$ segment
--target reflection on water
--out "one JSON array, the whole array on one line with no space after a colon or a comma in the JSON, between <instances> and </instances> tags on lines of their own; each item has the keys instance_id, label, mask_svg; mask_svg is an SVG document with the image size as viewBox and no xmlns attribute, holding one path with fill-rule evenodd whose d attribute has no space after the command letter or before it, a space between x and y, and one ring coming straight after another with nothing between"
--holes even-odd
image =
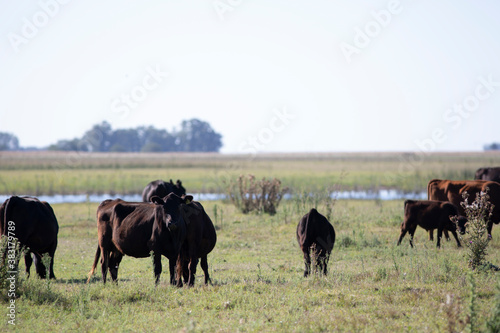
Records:
<instances>
[{"instance_id":1,"label":"reflection on water","mask_svg":"<svg viewBox=\"0 0 500 333\"><path fill-rule=\"evenodd\" d=\"M400 200L404 199L423 200L427 198L427 192L417 192L407 193L394 189L383 189L376 191L345 191L333 192L331 195L332 198L342 199L367 200ZM93 194L89 195L83 194L78 194L74 195L42 195L37 197L42 201L46 201L51 204L64 203L81 203L86 202L99 203L107 199L113 199L120 198L126 201L137 202L142 201L142 196L139 194L125 195ZM192 194L195 200L200 201L206 201L221 200L227 197L225 194L215 193L198 193L196 194ZM0 202L4 202L11 195L0 195ZM294 196L287 194L283 199L290 199Z\"/></svg>"}]
</instances>

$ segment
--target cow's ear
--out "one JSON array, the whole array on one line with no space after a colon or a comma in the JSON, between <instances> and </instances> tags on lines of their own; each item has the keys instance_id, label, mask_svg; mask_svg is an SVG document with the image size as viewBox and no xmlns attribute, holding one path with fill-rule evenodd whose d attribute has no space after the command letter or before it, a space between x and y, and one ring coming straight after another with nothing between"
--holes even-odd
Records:
<instances>
[{"instance_id":1,"label":"cow's ear","mask_svg":"<svg viewBox=\"0 0 500 333\"><path fill-rule=\"evenodd\" d=\"M184 197L184 201L187 205L188 204L193 201L193 196L189 195L187 195Z\"/></svg>"},{"instance_id":2,"label":"cow's ear","mask_svg":"<svg viewBox=\"0 0 500 333\"><path fill-rule=\"evenodd\" d=\"M150 200L152 202L158 205L163 205L165 203L162 198L161 198L157 196L153 196Z\"/></svg>"}]
</instances>

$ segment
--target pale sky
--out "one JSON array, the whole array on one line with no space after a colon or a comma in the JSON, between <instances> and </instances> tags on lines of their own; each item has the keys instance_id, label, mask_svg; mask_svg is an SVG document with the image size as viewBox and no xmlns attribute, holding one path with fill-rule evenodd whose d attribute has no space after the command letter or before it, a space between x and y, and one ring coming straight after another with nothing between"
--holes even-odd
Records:
<instances>
[{"instance_id":1,"label":"pale sky","mask_svg":"<svg viewBox=\"0 0 500 333\"><path fill-rule=\"evenodd\" d=\"M196 118L206 121L223 136L223 153L268 152L411 151L478 151L485 143L500 142L500 1L439 1L413 0L389 1L265 0L118 1L40 0L40 1L0 1L0 132L11 132L19 138L21 146L46 146L59 140L79 137L95 124L108 121L114 129L150 125L171 130L184 120Z\"/></svg>"}]
</instances>

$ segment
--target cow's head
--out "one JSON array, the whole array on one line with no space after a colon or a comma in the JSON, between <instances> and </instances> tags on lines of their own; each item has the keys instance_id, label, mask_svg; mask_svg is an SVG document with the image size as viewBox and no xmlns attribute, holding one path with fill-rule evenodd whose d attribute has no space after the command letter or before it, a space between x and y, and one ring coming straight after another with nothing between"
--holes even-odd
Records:
<instances>
[{"instance_id":1,"label":"cow's head","mask_svg":"<svg viewBox=\"0 0 500 333\"><path fill-rule=\"evenodd\" d=\"M154 196L151 198L151 202L158 206L156 212L156 217L157 223L165 224L170 231L174 231L180 227L184 227L185 223L183 217L181 213L181 207L185 204L190 202L194 198L191 196L187 196L182 198L173 193L169 193L168 195L163 198L157 197L159 196Z\"/></svg>"},{"instance_id":2,"label":"cow's head","mask_svg":"<svg viewBox=\"0 0 500 333\"><path fill-rule=\"evenodd\" d=\"M462 216L457 216L452 220L455 222L457 229L458 232L463 235L464 234L465 234L466 229L466 225L468 221L466 217Z\"/></svg>"},{"instance_id":3,"label":"cow's head","mask_svg":"<svg viewBox=\"0 0 500 333\"><path fill-rule=\"evenodd\" d=\"M475 174L475 179L478 180L483 180L487 177L489 169L490 168L478 168Z\"/></svg>"}]
</instances>

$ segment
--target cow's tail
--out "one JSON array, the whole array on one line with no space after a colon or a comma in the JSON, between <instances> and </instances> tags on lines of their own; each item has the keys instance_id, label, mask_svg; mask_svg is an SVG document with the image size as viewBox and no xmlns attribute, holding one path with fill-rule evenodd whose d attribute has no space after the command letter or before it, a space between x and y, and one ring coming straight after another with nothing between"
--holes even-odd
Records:
<instances>
[{"instance_id":1,"label":"cow's tail","mask_svg":"<svg viewBox=\"0 0 500 333\"><path fill-rule=\"evenodd\" d=\"M98 263L100 257L101 249L100 251L100 247L98 244L97 248L94 261L91 270L88 274L87 284L88 283L89 283L94 273Z\"/></svg>"}]
</instances>

